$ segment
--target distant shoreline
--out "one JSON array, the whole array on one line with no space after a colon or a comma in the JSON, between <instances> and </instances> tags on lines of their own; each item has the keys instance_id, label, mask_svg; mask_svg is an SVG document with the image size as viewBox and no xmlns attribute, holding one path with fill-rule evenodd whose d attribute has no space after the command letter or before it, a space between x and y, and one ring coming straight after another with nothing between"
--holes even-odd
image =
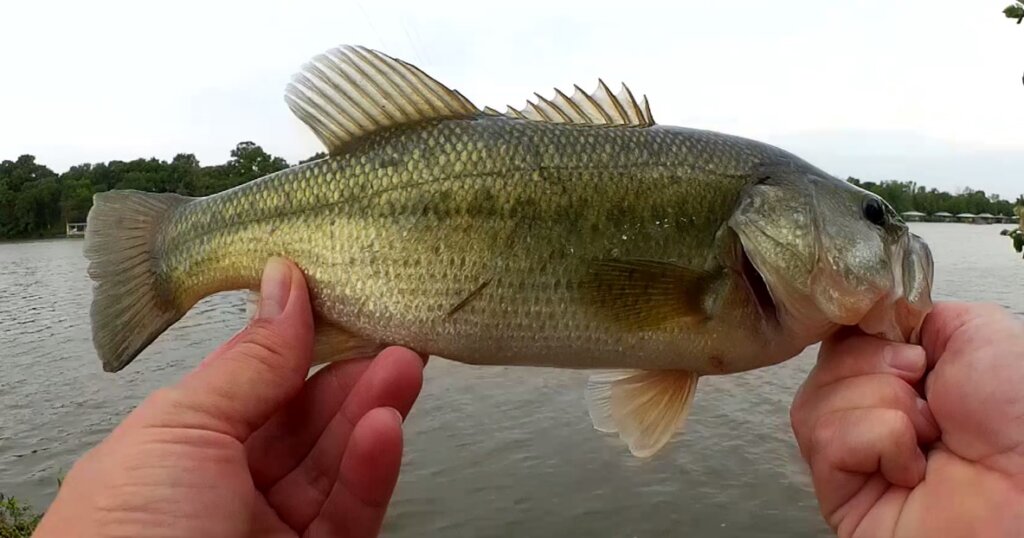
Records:
<instances>
[{"instance_id":1,"label":"distant shoreline","mask_svg":"<svg viewBox=\"0 0 1024 538\"><path fill-rule=\"evenodd\" d=\"M54 235L29 237L7 238L0 239L0 245L7 244L37 242L65 239L76 240L83 240L85 236L69 236L65 234L58 234Z\"/></svg>"}]
</instances>

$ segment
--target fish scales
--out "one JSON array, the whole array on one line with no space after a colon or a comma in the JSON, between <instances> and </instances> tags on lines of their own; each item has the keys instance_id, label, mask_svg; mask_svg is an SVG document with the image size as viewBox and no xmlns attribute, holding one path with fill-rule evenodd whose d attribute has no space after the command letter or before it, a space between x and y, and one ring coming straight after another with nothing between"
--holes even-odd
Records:
<instances>
[{"instance_id":1,"label":"fish scales","mask_svg":"<svg viewBox=\"0 0 1024 538\"><path fill-rule=\"evenodd\" d=\"M267 256L278 255L292 259L308 273L317 309L327 319L378 340L407 345L465 362L530 364L569 367L621 367L624 353L644 368L679 366L678 334L609 332L603 320L588 309L580 290L592 260L611 258L654 258L696 263L709 270L723 269L716 253L716 235L734 208L739 192L761 164L786 157L775 148L720 134L682 128L639 129L548 124L493 118L441 121L374 135L347 154L296 167L184 206L166 228L164 264L181 307L224 287L255 287ZM700 361L711 354L729 355L727 348L700 332L693 334L691 369L704 369ZM489 286L454 316L444 314L481 283L490 280Z\"/></svg>"}]
</instances>

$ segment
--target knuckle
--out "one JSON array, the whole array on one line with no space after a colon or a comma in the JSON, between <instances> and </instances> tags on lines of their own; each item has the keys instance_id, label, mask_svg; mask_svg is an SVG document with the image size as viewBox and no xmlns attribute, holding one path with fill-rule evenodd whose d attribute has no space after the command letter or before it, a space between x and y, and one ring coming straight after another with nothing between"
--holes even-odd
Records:
<instances>
[{"instance_id":1,"label":"knuckle","mask_svg":"<svg viewBox=\"0 0 1024 538\"><path fill-rule=\"evenodd\" d=\"M802 400L797 397L790 406L789 415L790 422L795 431L798 427L802 423L804 415Z\"/></svg>"},{"instance_id":2,"label":"knuckle","mask_svg":"<svg viewBox=\"0 0 1024 538\"><path fill-rule=\"evenodd\" d=\"M876 392L879 404L888 408L905 409L908 404L913 405L917 397L916 391L907 383L901 379L889 375L885 375Z\"/></svg>"},{"instance_id":3,"label":"knuckle","mask_svg":"<svg viewBox=\"0 0 1024 538\"><path fill-rule=\"evenodd\" d=\"M237 362L241 366L252 370L266 382L275 384L288 382L292 382L292 368L287 367L288 359L301 352L289 345L290 339L283 335L280 331L269 325L257 322L248 329L245 335L231 351L229 355L230 359Z\"/></svg>"},{"instance_id":4,"label":"knuckle","mask_svg":"<svg viewBox=\"0 0 1024 538\"><path fill-rule=\"evenodd\" d=\"M790 411L790 426L799 447L803 450L805 449L805 429L804 427L805 421L802 414L794 406Z\"/></svg>"},{"instance_id":5,"label":"knuckle","mask_svg":"<svg viewBox=\"0 0 1024 538\"><path fill-rule=\"evenodd\" d=\"M795 430L802 430L804 426L807 422L811 414L810 404L808 402L809 398L805 390L800 389L795 396L789 410L789 416L791 424Z\"/></svg>"},{"instance_id":6,"label":"knuckle","mask_svg":"<svg viewBox=\"0 0 1024 538\"><path fill-rule=\"evenodd\" d=\"M156 408L173 408L179 405L181 401L181 399L176 389L172 387L162 387L153 392L146 399L148 404Z\"/></svg>"},{"instance_id":7,"label":"knuckle","mask_svg":"<svg viewBox=\"0 0 1024 538\"><path fill-rule=\"evenodd\" d=\"M814 425L811 436L812 453L819 454L826 452L827 448L831 446L838 435L842 426L842 417L840 413L835 412L824 415L818 419Z\"/></svg>"},{"instance_id":8,"label":"knuckle","mask_svg":"<svg viewBox=\"0 0 1024 538\"><path fill-rule=\"evenodd\" d=\"M1007 311L1004 307L998 303L993 301L988 301L980 303L978 307L978 312L993 315L1002 315Z\"/></svg>"},{"instance_id":9,"label":"knuckle","mask_svg":"<svg viewBox=\"0 0 1024 538\"><path fill-rule=\"evenodd\" d=\"M268 323L258 321L249 328L245 339L240 344L239 348L245 348L238 350L246 355L256 359L266 359L287 354L288 350L286 343L288 338L273 326Z\"/></svg>"},{"instance_id":10,"label":"knuckle","mask_svg":"<svg viewBox=\"0 0 1024 538\"><path fill-rule=\"evenodd\" d=\"M880 409L876 414L877 427L894 438L916 437L913 423L910 418L905 412L894 409Z\"/></svg>"}]
</instances>

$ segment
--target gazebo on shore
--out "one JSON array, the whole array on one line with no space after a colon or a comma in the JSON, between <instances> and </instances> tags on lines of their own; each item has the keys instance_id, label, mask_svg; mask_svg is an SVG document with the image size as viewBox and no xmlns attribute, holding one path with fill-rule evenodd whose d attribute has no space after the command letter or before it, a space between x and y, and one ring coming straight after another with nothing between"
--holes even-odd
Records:
<instances>
[{"instance_id":1,"label":"gazebo on shore","mask_svg":"<svg viewBox=\"0 0 1024 538\"><path fill-rule=\"evenodd\" d=\"M915 222L923 220L927 215L924 213L916 211L907 211L900 214L906 222Z\"/></svg>"}]
</instances>

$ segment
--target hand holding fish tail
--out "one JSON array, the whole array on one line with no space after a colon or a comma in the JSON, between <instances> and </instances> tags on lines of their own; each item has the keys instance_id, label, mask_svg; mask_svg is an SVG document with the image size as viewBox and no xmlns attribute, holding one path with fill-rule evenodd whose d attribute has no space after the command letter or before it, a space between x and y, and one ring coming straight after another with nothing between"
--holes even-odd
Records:
<instances>
[{"instance_id":1,"label":"hand holding fish tail","mask_svg":"<svg viewBox=\"0 0 1024 538\"><path fill-rule=\"evenodd\" d=\"M1019 536L1024 526L1024 391L1024 325L999 306L959 303L938 304L922 325L922 346L895 343L846 331L824 342L817 364L795 398L790 417L802 455L809 464L822 513L832 528L842 537L992 536Z\"/></svg>"},{"instance_id":2,"label":"hand holding fish tail","mask_svg":"<svg viewBox=\"0 0 1024 538\"><path fill-rule=\"evenodd\" d=\"M384 350L373 360L349 360L328 366L306 380L313 355L313 316L305 280L296 265L281 259L271 259L263 274L260 308L252 324L214 352L180 382L153 394L129 415L110 436L75 464L34 536L40 537L77 535L100 536L293 536L305 535L376 536L398 476L402 451L402 421L418 395L422 380L423 357L401 347Z\"/></svg>"}]
</instances>

